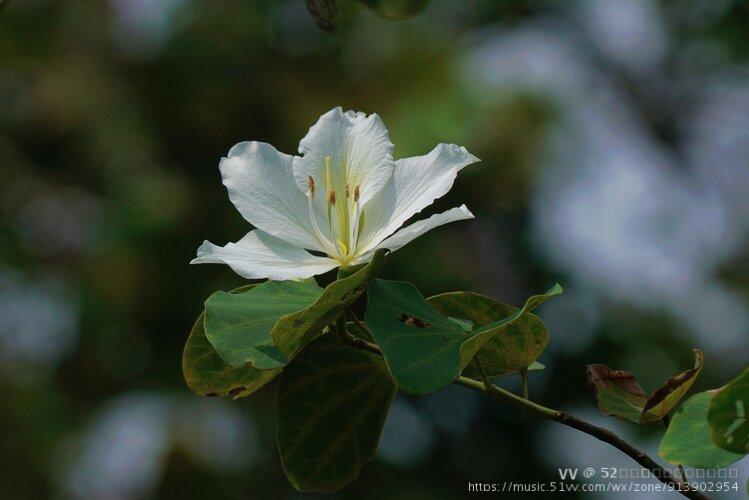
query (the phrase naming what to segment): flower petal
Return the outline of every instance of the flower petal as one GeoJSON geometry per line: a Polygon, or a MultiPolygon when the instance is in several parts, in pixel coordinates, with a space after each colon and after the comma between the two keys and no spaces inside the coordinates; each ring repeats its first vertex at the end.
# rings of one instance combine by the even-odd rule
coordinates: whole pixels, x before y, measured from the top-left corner
{"type": "Polygon", "coordinates": [[[453,144],[439,144],[427,155],[402,159],[396,161],[392,178],[379,194],[363,208],[366,218],[366,223],[361,236],[359,246],[362,252],[368,252],[386,237],[395,231],[412,216],[431,204],[450,190],[459,171],[466,166],[480,160],[468,152],[464,147],[453,144]]]}
{"type": "Polygon", "coordinates": [[[374,251],[380,248],[386,248],[392,251],[395,251],[421,235],[434,228],[451,222],[468,219],[473,219],[474,215],[469,211],[465,205],[460,206],[441,213],[433,215],[426,219],[415,222],[401,229],[391,236],[382,241],[372,250],[355,260],[352,265],[358,264],[370,260],[374,251]]]}
{"type": "Polygon", "coordinates": [[[351,191],[360,185],[360,201],[362,205],[380,191],[391,176],[394,166],[392,158],[393,145],[385,125],[377,114],[367,115],[363,113],[350,111],[344,112],[338,107],[322,115],[300,142],[299,151],[303,156],[294,158],[294,172],[297,184],[303,192],[307,192],[308,176],[312,177],[323,196],[319,197],[323,204],[327,196],[326,187],[327,180],[326,165],[326,157],[330,157],[330,173],[331,189],[335,189],[339,196],[343,196],[347,183],[351,191]]]}
{"type": "Polygon", "coordinates": [[[221,160],[220,167],[224,185],[227,187],[230,199],[245,219],[259,229],[299,247],[324,251],[315,235],[310,220],[310,214],[306,195],[298,189],[294,180],[291,155],[281,153],[269,144],[253,141],[240,143],[231,148],[227,157],[221,160]]]}
{"type": "Polygon", "coordinates": [[[236,273],[248,279],[268,278],[274,280],[283,280],[309,277],[326,272],[338,266],[337,261],[324,257],[318,257],[260,230],[253,230],[236,243],[230,243],[221,247],[206,241],[198,248],[197,256],[190,264],[211,263],[221,263],[229,265],[236,273]]]}

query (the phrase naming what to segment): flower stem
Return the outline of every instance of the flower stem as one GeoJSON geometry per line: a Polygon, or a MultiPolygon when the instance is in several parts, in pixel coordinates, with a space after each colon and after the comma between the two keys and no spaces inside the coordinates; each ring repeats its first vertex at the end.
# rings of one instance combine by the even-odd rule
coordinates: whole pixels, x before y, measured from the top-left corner
{"type": "MultiPolygon", "coordinates": [[[[452,383],[474,390],[478,391],[522,409],[575,429],[605,442],[618,449],[649,470],[655,478],[666,484],[673,486],[676,491],[688,498],[696,500],[707,500],[708,497],[690,487],[688,483],[672,475],[648,455],[627,442],[610,430],[597,426],[572,416],[562,411],[546,407],[490,383],[478,359],[474,358],[482,378],[482,382],[461,375],[452,383]]],[[[383,356],[382,352],[377,345],[354,336],[346,331],[343,340],[355,347],[383,356]]],[[[360,327],[369,333],[368,328],[351,313],[352,320],[360,327]]]]}

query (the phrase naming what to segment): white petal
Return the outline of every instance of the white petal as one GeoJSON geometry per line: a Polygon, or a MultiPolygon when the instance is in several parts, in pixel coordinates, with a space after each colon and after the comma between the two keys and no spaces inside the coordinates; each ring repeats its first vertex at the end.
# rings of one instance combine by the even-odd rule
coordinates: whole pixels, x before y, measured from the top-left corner
{"type": "Polygon", "coordinates": [[[298,189],[294,180],[291,155],[281,153],[269,144],[252,141],[239,143],[230,150],[227,158],[223,158],[219,163],[224,185],[228,188],[229,197],[243,217],[256,227],[287,242],[303,248],[322,251],[322,247],[314,235],[310,220],[307,196],[298,189]]]}
{"type": "Polygon", "coordinates": [[[370,250],[386,237],[398,229],[405,221],[431,204],[450,190],[459,171],[466,166],[480,160],[468,152],[464,147],[453,144],[439,144],[427,155],[402,159],[397,161],[392,178],[380,193],[363,208],[366,219],[359,246],[363,253],[370,250]]]}
{"type": "Polygon", "coordinates": [[[198,248],[197,256],[190,264],[211,263],[221,263],[229,265],[237,274],[249,279],[267,278],[274,280],[283,280],[309,277],[326,272],[338,266],[337,261],[324,257],[318,257],[260,230],[253,230],[236,243],[229,243],[223,247],[218,246],[206,241],[198,248]]]}
{"type": "Polygon", "coordinates": [[[365,262],[371,259],[372,255],[376,249],[385,248],[394,251],[400,248],[433,228],[455,221],[469,219],[473,219],[474,215],[469,211],[465,205],[461,205],[439,214],[436,214],[426,219],[415,222],[401,229],[391,236],[380,243],[376,248],[357,259],[352,263],[355,264],[365,262]]]}
{"type": "Polygon", "coordinates": [[[390,141],[388,131],[378,115],[350,111],[344,112],[338,107],[322,115],[300,142],[299,151],[303,156],[294,158],[294,172],[298,187],[306,192],[309,175],[313,178],[322,196],[323,204],[327,193],[325,189],[327,180],[326,167],[326,156],[331,158],[331,186],[341,198],[347,183],[352,191],[358,184],[360,188],[360,202],[363,204],[381,190],[391,176],[394,166],[392,158],[393,145],[390,141]]]}

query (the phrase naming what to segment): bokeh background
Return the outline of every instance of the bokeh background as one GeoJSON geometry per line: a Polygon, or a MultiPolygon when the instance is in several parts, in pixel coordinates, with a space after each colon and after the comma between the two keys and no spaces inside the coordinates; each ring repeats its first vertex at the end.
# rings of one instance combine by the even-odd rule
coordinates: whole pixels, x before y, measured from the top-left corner
{"type": "MultiPolygon", "coordinates": [[[[424,154],[439,142],[457,142],[484,160],[462,171],[453,190],[430,210],[436,212],[466,202],[477,218],[434,230],[393,255],[385,275],[414,282],[426,294],[469,288],[514,305],[559,281],[566,293],[540,310],[552,333],[543,372],[532,375],[531,392],[539,400],[612,427],[655,455],[662,429],[657,425],[638,427],[598,415],[585,384],[585,363],[599,362],[634,372],[648,391],[693,362],[691,347],[704,349],[707,364],[694,390],[717,387],[736,375],[749,359],[749,3],[741,0],[434,0],[420,16],[399,23],[382,19],[352,0],[339,0],[338,31],[328,35],[315,27],[301,0],[11,0],[0,13],[0,496],[5,499],[301,498],[284,479],[275,447],[275,384],[239,402],[197,398],[183,385],[180,365],[182,345],[203,301],[213,291],[243,284],[226,266],[188,266],[200,241],[235,242],[249,229],[219,183],[218,160],[234,143],[254,138],[291,154],[316,117],[334,106],[379,113],[389,127],[398,157],[424,154]]],[[[560,467],[633,467],[635,463],[588,436],[547,423],[455,386],[419,399],[399,395],[387,424],[377,461],[336,498],[462,498],[468,482],[554,480],[560,467]]],[[[738,463],[740,492],[718,498],[743,498],[749,464],[738,463]]]]}

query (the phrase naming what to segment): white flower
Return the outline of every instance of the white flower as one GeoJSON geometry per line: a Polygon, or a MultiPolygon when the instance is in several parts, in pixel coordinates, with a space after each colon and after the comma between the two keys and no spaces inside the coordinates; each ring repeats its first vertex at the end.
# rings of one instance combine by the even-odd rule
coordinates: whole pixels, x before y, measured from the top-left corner
{"type": "Polygon", "coordinates": [[[396,250],[434,227],[457,220],[474,218],[472,213],[463,205],[414,223],[396,231],[406,221],[449,191],[460,169],[479,160],[463,147],[451,144],[440,144],[425,156],[393,160],[388,132],[379,116],[336,108],[323,115],[300,142],[298,157],[281,153],[268,143],[243,142],[234,146],[220,163],[220,171],[231,200],[246,220],[256,227],[240,240],[220,247],[205,240],[191,263],[224,263],[247,279],[266,278],[278,280],[310,277],[336,268],[367,262],[378,248],[396,250]],[[312,255],[312,251],[326,256],[312,255]]]}

